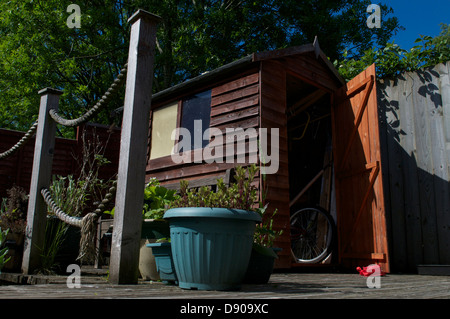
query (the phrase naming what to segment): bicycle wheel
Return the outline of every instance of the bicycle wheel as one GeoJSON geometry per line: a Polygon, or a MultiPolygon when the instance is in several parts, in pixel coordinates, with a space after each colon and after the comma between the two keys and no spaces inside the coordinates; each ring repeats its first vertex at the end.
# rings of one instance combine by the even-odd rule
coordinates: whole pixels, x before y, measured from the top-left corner
{"type": "Polygon", "coordinates": [[[291,249],[294,257],[297,263],[317,263],[321,261],[331,253],[331,250],[334,233],[334,221],[328,212],[320,208],[305,208],[293,213],[290,219],[291,237],[291,249]]]}

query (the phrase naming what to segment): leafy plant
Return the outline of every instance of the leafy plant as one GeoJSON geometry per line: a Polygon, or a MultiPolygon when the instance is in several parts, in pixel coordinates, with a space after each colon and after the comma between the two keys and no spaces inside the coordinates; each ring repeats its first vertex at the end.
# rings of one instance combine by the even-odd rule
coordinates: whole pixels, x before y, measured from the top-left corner
{"type": "MultiPolygon", "coordinates": [[[[45,231],[45,239],[40,254],[41,258],[41,262],[37,272],[43,274],[53,274],[58,271],[58,266],[55,260],[64,242],[69,225],[61,221],[53,215],[53,212],[49,211],[48,212],[45,231]]],[[[71,216],[80,216],[80,211],[84,205],[85,201],[82,197],[84,193],[73,176],[70,175],[66,177],[58,176],[53,176],[53,179],[49,189],[52,197],[58,207],[59,207],[67,214],[71,216]],[[78,201],[79,198],[81,202],[78,201]]]]}
{"type": "MultiPolygon", "coordinates": [[[[161,184],[154,178],[152,178],[146,186],[144,190],[144,197],[143,210],[142,215],[143,219],[162,219],[165,211],[166,211],[173,201],[177,199],[176,190],[171,190],[159,185],[161,184]]],[[[103,212],[107,214],[114,216],[115,210],[115,206],[112,210],[103,212]]]]}
{"type": "Polygon", "coordinates": [[[231,183],[229,187],[226,186],[222,179],[218,179],[217,188],[216,192],[205,186],[198,188],[199,189],[193,188],[189,189],[189,184],[187,180],[180,181],[180,196],[171,203],[170,208],[183,207],[218,207],[239,209],[248,210],[254,210],[255,203],[258,203],[258,194],[256,186],[252,185],[254,179],[259,169],[254,163],[246,169],[238,165],[235,169],[235,182],[231,183]]]}
{"type": "Polygon", "coordinates": [[[260,207],[256,210],[262,218],[262,223],[257,225],[255,230],[254,237],[254,243],[263,247],[273,247],[274,240],[283,233],[283,230],[275,231],[273,228],[273,217],[277,214],[278,210],[276,208],[273,212],[271,216],[267,216],[267,211],[268,205],[267,203],[264,207],[260,207]]]}
{"type": "Polygon", "coordinates": [[[6,240],[7,234],[8,236],[9,229],[7,229],[4,231],[3,231],[0,226],[0,272],[1,274],[1,270],[4,266],[11,258],[12,257],[6,257],[9,251],[10,250],[6,247],[2,248],[4,245],[6,240]]]}
{"type": "Polygon", "coordinates": [[[71,216],[80,216],[85,208],[89,195],[85,191],[83,185],[84,183],[77,181],[71,174],[65,177],[61,176],[53,176],[52,182],[50,186],[50,191],[55,202],[65,213],[71,216]]]}
{"type": "Polygon", "coordinates": [[[143,218],[148,219],[162,219],[165,212],[167,208],[176,198],[176,190],[171,190],[156,184],[160,183],[154,182],[148,184],[144,190],[143,218]]]}

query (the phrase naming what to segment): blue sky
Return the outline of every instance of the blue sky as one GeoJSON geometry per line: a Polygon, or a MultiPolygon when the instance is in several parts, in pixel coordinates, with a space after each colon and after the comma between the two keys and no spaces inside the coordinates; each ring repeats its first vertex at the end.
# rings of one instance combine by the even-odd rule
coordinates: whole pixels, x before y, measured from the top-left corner
{"type": "MultiPolygon", "coordinates": [[[[404,26],[405,30],[400,32],[392,38],[401,48],[409,50],[414,45],[414,41],[418,38],[420,34],[432,36],[433,37],[439,35],[440,31],[440,23],[450,24],[450,0],[386,0],[382,2],[388,5],[394,9],[394,15],[399,18],[400,25],[404,26]]],[[[374,1],[372,3],[376,4],[378,2],[374,1]]]]}

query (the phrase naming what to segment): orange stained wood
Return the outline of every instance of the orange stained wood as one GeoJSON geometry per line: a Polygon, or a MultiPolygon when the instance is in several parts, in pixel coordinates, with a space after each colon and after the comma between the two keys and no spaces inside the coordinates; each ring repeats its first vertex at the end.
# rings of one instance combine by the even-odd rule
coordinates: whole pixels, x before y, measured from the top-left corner
{"type": "Polygon", "coordinates": [[[372,65],[353,79],[337,92],[335,99],[336,102],[332,110],[333,126],[333,144],[335,155],[336,183],[336,199],[338,218],[339,259],[342,264],[349,267],[364,266],[371,264],[379,264],[386,273],[390,271],[388,248],[381,165],[377,102],[375,77],[375,65],[372,65]]]}

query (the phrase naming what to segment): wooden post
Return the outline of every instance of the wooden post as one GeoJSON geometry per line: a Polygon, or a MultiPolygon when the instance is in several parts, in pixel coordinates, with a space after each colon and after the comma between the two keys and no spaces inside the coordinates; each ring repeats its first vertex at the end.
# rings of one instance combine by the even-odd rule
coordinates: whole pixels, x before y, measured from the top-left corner
{"type": "Polygon", "coordinates": [[[41,96],[35,147],[28,208],[27,225],[25,235],[25,243],[22,266],[22,270],[24,274],[31,274],[39,266],[41,250],[43,246],[45,235],[46,219],[47,207],[41,194],[41,189],[49,187],[51,179],[53,156],[54,152],[56,123],[51,118],[49,114],[50,109],[58,110],[59,97],[62,93],[61,91],[49,88],[38,91],[41,96]]]}
{"type": "Polygon", "coordinates": [[[110,264],[110,282],[114,284],[135,284],[138,280],[138,269],[140,241],[142,222],[142,215],[145,181],[146,157],[148,144],[149,118],[152,89],[154,51],[156,36],[156,26],[160,20],[159,17],[140,9],[127,22],[132,23],[129,50],[127,78],[121,136],[121,142],[114,222],[113,227],[112,246],[110,264]]]}

